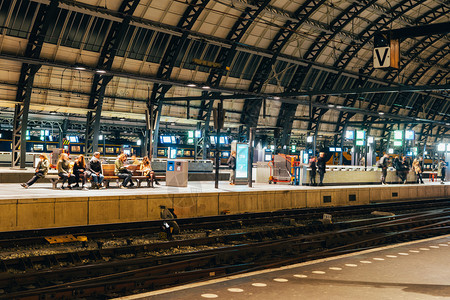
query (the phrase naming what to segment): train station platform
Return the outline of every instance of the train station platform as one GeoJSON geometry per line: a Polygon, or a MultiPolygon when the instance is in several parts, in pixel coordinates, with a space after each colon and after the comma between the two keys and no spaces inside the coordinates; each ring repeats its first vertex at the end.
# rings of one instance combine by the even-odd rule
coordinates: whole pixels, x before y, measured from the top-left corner
{"type": "Polygon", "coordinates": [[[220,182],[218,190],[214,188],[214,182],[208,181],[189,182],[188,187],[169,187],[162,183],[154,188],[120,189],[114,186],[103,190],[53,190],[50,183],[42,181],[25,190],[18,184],[0,184],[0,231],[6,231],[97,224],[143,221],[160,219],[161,206],[173,208],[178,218],[183,218],[252,212],[265,212],[285,209],[315,207],[358,205],[387,201],[398,201],[410,199],[424,199],[450,197],[450,184],[441,184],[434,182],[423,184],[359,185],[346,185],[317,187],[303,186],[256,184],[251,188],[244,185],[230,185],[224,181],[220,182]]]}
{"type": "Polygon", "coordinates": [[[450,299],[450,289],[448,280],[450,276],[450,235],[440,237],[399,244],[340,256],[297,264],[274,269],[270,269],[171,288],[163,290],[119,298],[121,300],[139,300],[150,299],[154,300],[199,299],[226,299],[241,300],[256,299],[260,300],[273,299],[313,299],[317,300],[342,299],[368,300],[383,299],[450,299]]]}
{"type": "Polygon", "coordinates": [[[150,299],[154,300],[197,299],[225,299],[242,300],[255,299],[261,300],[270,299],[313,299],[317,300],[342,299],[363,299],[367,300],[378,299],[450,299],[450,288],[448,282],[450,275],[450,235],[427,239],[405,243],[324,259],[306,262],[274,269],[270,269],[171,288],[142,294],[119,298],[121,300],[139,300],[150,299]]]}

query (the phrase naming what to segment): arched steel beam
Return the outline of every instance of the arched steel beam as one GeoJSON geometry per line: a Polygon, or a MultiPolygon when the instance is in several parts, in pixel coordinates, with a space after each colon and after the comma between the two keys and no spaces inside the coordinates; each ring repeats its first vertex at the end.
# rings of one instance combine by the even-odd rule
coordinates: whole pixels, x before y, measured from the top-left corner
{"type": "MultiPolygon", "coordinates": [[[[432,68],[433,64],[437,63],[448,55],[449,51],[449,45],[444,45],[442,48],[438,49],[426,59],[431,63],[428,65],[421,65],[418,67],[416,69],[406,81],[406,85],[415,85],[423,77],[426,72],[432,68]]],[[[416,93],[404,93],[397,95],[389,109],[389,114],[398,114],[403,107],[404,109],[404,103],[412,98],[416,99],[420,95],[416,93]]],[[[383,130],[382,137],[386,137],[392,130],[392,123],[384,126],[383,130]]],[[[429,99],[420,98],[422,104],[429,99]]]]}
{"type": "MultiPolygon", "coordinates": [[[[182,32],[182,36],[172,36],[168,46],[165,52],[157,72],[157,77],[163,79],[169,80],[171,76],[174,65],[182,45],[186,42],[190,31],[200,15],[210,0],[193,0],[188,6],[182,16],[177,25],[177,28],[182,32]]],[[[148,105],[148,111],[152,121],[148,129],[154,129],[153,143],[157,145],[158,140],[159,124],[165,94],[173,86],[154,83],[148,105]]],[[[157,146],[153,147],[153,156],[157,157],[157,146]]]]}
{"type": "MultiPolygon", "coordinates": [[[[417,42],[411,47],[407,50],[406,54],[408,57],[408,61],[404,64],[402,64],[401,69],[397,71],[389,70],[384,79],[388,81],[392,81],[397,74],[407,67],[407,65],[413,61],[417,57],[437,41],[443,37],[443,34],[438,36],[434,36],[426,37],[417,42]]],[[[338,120],[336,124],[336,131],[338,144],[341,144],[342,132],[343,128],[344,130],[345,124],[356,114],[347,112],[341,112],[339,115],[338,120]]],[[[348,95],[344,101],[343,106],[347,107],[350,106],[352,107],[356,104],[358,95],[348,95]]],[[[360,69],[360,73],[369,76],[371,75],[374,69],[369,69],[372,63],[370,59],[362,69],[360,69]]],[[[379,102],[379,96],[374,96],[371,101],[369,105],[370,108],[377,109],[379,102]]],[[[425,97],[420,97],[421,101],[425,101],[425,97]]],[[[357,88],[357,81],[353,87],[353,88],[357,88]]],[[[366,85],[368,83],[367,78],[365,82],[366,85]]],[[[375,117],[371,117],[372,122],[375,117]]],[[[417,105],[417,102],[414,104],[417,105]]],[[[368,120],[364,120],[364,122],[368,120]]]]}
{"type": "MultiPolygon", "coordinates": [[[[299,21],[287,21],[277,33],[268,48],[272,55],[271,57],[263,57],[253,78],[249,87],[249,91],[254,92],[260,92],[268,79],[274,65],[281,51],[289,41],[293,35],[304,22],[324,3],[327,2],[324,0],[308,0],[298,8],[294,14],[295,18],[299,21]]],[[[245,100],[241,122],[249,126],[255,126],[257,123],[262,104],[262,100],[258,101],[253,101],[245,100]]],[[[292,127],[292,121],[289,121],[295,116],[296,105],[290,105],[282,104],[277,121],[277,127],[285,128],[290,126],[290,128],[283,129],[283,131],[291,131],[292,127]]]]}
{"type": "MultiPolygon", "coordinates": [[[[426,1],[424,0],[415,1],[411,0],[404,0],[399,3],[390,9],[389,15],[382,15],[373,22],[360,33],[358,35],[359,42],[352,42],[342,53],[333,65],[343,71],[360,49],[372,39],[375,33],[385,28],[397,19],[419,4],[426,1]]],[[[313,108],[311,119],[308,125],[308,130],[317,130],[321,117],[329,110],[327,109],[313,108]]],[[[321,88],[324,89],[332,88],[337,84],[340,73],[329,74],[321,88]]],[[[327,96],[324,96],[316,98],[316,102],[322,103],[326,103],[330,97],[327,96]]]]}
{"type": "MultiPolygon", "coordinates": [[[[317,37],[312,46],[308,49],[303,58],[310,61],[315,61],[324,49],[343,28],[349,24],[362,12],[377,1],[354,1],[330,23],[331,32],[323,32],[317,37]]],[[[277,121],[277,126],[282,128],[280,144],[287,144],[293,124],[292,120],[298,105],[283,103],[281,107],[277,121]]],[[[312,66],[298,66],[294,75],[291,80],[289,85],[286,89],[287,92],[298,91],[303,86],[303,82],[312,66]]],[[[308,127],[309,130],[315,130],[312,127],[313,122],[309,122],[308,127]]],[[[333,76],[329,82],[331,82],[338,76],[333,76]]],[[[317,110],[313,108],[313,114],[317,110]]],[[[328,84],[327,88],[333,87],[328,84]]],[[[260,108],[257,113],[259,114],[260,108]]]]}
{"type": "MultiPolygon", "coordinates": [[[[35,75],[39,70],[42,65],[23,63],[21,69],[15,101],[16,101],[13,125],[12,148],[12,156],[11,166],[16,167],[19,163],[21,168],[25,168],[26,144],[26,134],[29,110],[34,79],[35,75]]],[[[47,5],[41,3],[38,11],[30,34],[25,52],[25,57],[32,58],[39,58],[47,31],[50,24],[56,16],[58,10],[59,0],[53,0],[47,5]]]]}
{"type": "MultiPolygon", "coordinates": [[[[220,68],[212,69],[206,83],[212,87],[218,87],[223,76],[226,72],[225,68],[231,64],[231,62],[236,54],[236,48],[247,30],[256,18],[265,8],[270,2],[270,0],[266,0],[262,1],[255,1],[255,7],[247,7],[237,20],[225,39],[231,42],[231,48],[222,47],[215,61],[223,67],[220,68]]],[[[199,110],[197,119],[204,121],[205,127],[204,133],[206,138],[207,136],[211,112],[214,101],[214,99],[211,100],[202,100],[201,105],[201,109],[199,110]]],[[[213,93],[203,92],[204,98],[218,96],[220,93],[213,93]]],[[[241,123],[242,121],[242,115],[241,117],[241,123]]]]}
{"type": "MultiPolygon", "coordinates": [[[[218,87],[223,76],[226,72],[226,67],[230,66],[233,59],[237,52],[236,49],[238,44],[247,30],[256,18],[265,8],[271,1],[266,0],[261,2],[257,1],[255,7],[247,7],[237,20],[225,39],[230,42],[231,46],[230,48],[222,47],[219,52],[216,61],[222,68],[212,69],[207,80],[207,85],[211,87],[218,87]]],[[[210,145],[209,132],[209,126],[211,114],[215,98],[219,97],[221,93],[213,92],[203,92],[202,95],[204,98],[201,103],[197,118],[199,121],[203,121],[203,135],[202,139],[203,143],[202,158],[205,159],[208,157],[208,152],[204,150],[210,145]]]]}
{"type": "MultiPolygon", "coordinates": [[[[106,87],[113,77],[112,75],[105,75],[96,73],[93,79],[88,106],[89,111],[87,115],[86,131],[85,136],[85,154],[89,154],[97,151],[98,145],[98,139],[100,128],[100,122],[104,96],[106,87]]],[[[102,48],[101,54],[97,66],[98,70],[110,71],[118,48],[121,42],[124,37],[132,16],[140,1],[141,0],[123,0],[119,9],[119,13],[123,18],[123,22],[113,22],[109,31],[108,35],[102,48]]]]}
{"type": "MultiPolygon", "coordinates": [[[[408,61],[402,65],[400,71],[392,69],[388,70],[387,74],[384,76],[384,80],[389,82],[394,80],[395,76],[397,76],[402,69],[404,69],[416,58],[423,52],[439,40],[445,36],[443,35],[435,35],[433,36],[425,37],[416,43],[406,51],[403,55],[408,57],[408,61]]],[[[414,20],[412,23],[417,24],[428,24],[446,15],[450,12],[450,8],[446,5],[442,4],[426,12],[421,16],[414,20]]],[[[359,71],[368,77],[372,74],[375,69],[370,67],[373,65],[371,60],[368,60],[364,67],[359,71]]],[[[377,102],[378,103],[379,96],[373,98],[369,106],[374,109],[378,108],[377,102]]],[[[350,99],[344,102],[344,106],[348,106],[355,103],[354,99],[350,99]]],[[[342,120],[338,120],[338,124],[342,124],[345,123],[345,118],[342,120]]],[[[374,116],[369,118],[374,119],[374,116]]],[[[367,78],[366,81],[367,84],[367,78]]]]}

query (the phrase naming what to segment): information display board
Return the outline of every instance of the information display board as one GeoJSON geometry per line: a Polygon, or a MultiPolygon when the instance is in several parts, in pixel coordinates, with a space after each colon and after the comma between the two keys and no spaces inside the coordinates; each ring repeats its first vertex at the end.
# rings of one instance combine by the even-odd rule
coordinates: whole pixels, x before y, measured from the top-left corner
{"type": "Polygon", "coordinates": [[[246,144],[237,144],[236,147],[236,178],[239,179],[247,179],[248,177],[248,145],[246,144]]]}

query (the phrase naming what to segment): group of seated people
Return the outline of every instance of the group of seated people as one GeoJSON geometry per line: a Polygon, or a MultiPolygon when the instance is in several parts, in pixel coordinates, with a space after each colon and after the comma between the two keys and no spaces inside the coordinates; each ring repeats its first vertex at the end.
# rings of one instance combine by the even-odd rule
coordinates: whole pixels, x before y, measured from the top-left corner
{"type": "MultiPolygon", "coordinates": [[[[99,152],[95,152],[87,164],[86,164],[84,155],[79,155],[75,161],[71,162],[68,154],[63,152],[60,156],[56,167],[59,178],[62,182],[62,189],[66,189],[79,188],[81,183],[81,188],[85,190],[88,189],[85,187],[87,179],[91,179],[91,188],[96,189],[104,189],[103,183],[104,177],[102,170],[102,165],[99,152]]],[[[126,188],[135,186],[132,180],[132,173],[127,167],[127,158],[126,154],[120,154],[115,162],[115,175],[124,180],[123,181],[120,188],[126,188]]],[[[40,159],[35,170],[34,176],[28,181],[20,184],[23,188],[28,188],[32,185],[39,179],[46,176],[50,167],[50,163],[48,157],[44,154],[40,154],[40,159]]],[[[141,170],[143,175],[154,181],[158,185],[151,167],[150,161],[148,157],[144,157],[141,162],[132,155],[132,164],[136,165],[140,165],[139,169],[141,170]]]]}

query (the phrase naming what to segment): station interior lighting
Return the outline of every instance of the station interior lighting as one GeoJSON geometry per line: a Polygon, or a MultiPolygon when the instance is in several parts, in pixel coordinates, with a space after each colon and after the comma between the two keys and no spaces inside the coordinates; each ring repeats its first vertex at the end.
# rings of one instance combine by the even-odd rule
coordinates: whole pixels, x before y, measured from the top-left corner
{"type": "Polygon", "coordinates": [[[291,152],[295,152],[296,150],[296,145],[291,145],[291,152]]]}
{"type": "Polygon", "coordinates": [[[436,150],[441,151],[445,151],[446,147],[447,146],[443,143],[439,143],[441,144],[438,144],[438,149],[436,150]]]}
{"type": "Polygon", "coordinates": [[[138,147],[139,146],[143,143],[142,142],[139,138],[136,143],[138,147]]]}
{"type": "Polygon", "coordinates": [[[394,149],[393,148],[389,148],[388,150],[388,154],[393,154],[394,153],[394,149]]]}
{"type": "Polygon", "coordinates": [[[103,140],[103,135],[99,135],[99,138],[98,138],[100,141],[103,140]]]}
{"type": "Polygon", "coordinates": [[[374,137],[369,136],[368,138],[368,142],[369,144],[373,144],[374,142],[374,137]]]}
{"type": "Polygon", "coordinates": [[[312,143],[313,141],[313,136],[308,136],[307,139],[307,143],[312,143]]]}
{"type": "Polygon", "coordinates": [[[1,133],[0,133],[0,137],[1,139],[3,134],[1,133]]]}
{"type": "Polygon", "coordinates": [[[195,133],[195,138],[201,138],[202,135],[201,130],[196,130],[195,133]]]}
{"type": "Polygon", "coordinates": [[[402,146],[402,141],[401,140],[399,141],[394,141],[394,146],[398,147],[402,146]]]}
{"type": "Polygon", "coordinates": [[[423,154],[426,155],[429,153],[426,151],[424,151],[423,154]]]}
{"type": "Polygon", "coordinates": [[[446,147],[447,151],[449,151],[450,153],[450,144],[447,144],[447,149],[446,147]]]}
{"type": "Polygon", "coordinates": [[[273,152],[275,150],[275,146],[274,145],[270,145],[270,148],[273,152]]]}
{"type": "Polygon", "coordinates": [[[364,146],[364,140],[357,140],[356,142],[356,146],[364,146]]]}
{"type": "Polygon", "coordinates": [[[194,143],[194,139],[193,138],[189,138],[188,140],[188,144],[193,144],[194,143]]]}

